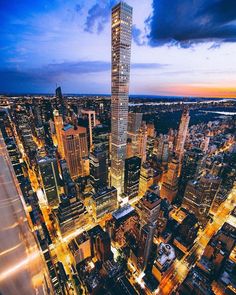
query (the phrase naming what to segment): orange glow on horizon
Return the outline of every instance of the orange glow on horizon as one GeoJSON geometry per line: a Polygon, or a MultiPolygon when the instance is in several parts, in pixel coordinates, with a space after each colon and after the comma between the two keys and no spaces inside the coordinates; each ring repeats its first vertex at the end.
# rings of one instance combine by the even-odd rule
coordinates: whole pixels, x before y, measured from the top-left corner
{"type": "Polygon", "coordinates": [[[148,89],[151,93],[155,93],[157,95],[183,96],[202,97],[211,98],[236,98],[236,87],[233,87],[229,85],[225,85],[209,84],[203,84],[199,83],[199,84],[195,83],[197,84],[171,84],[169,87],[168,85],[161,87],[148,89]]]}
{"type": "Polygon", "coordinates": [[[236,88],[234,87],[221,86],[217,85],[197,84],[194,84],[190,85],[182,85],[174,86],[172,91],[176,93],[181,93],[182,95],[189,96],[194,96],[213,97],[219,97],[232,98],[236,98],[236,88]]]}

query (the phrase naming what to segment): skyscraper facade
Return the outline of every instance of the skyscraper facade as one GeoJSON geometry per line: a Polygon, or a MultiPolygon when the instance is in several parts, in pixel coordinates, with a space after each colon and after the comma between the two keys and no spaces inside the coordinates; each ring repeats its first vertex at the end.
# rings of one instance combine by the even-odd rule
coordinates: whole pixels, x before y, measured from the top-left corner
{"type": "Polygon", "coordinates": [[[59,173],[57,164],[57,160],[54,158],[45,157],[39,159],[38,162],[40,173],[42,179],[44,191],[45,194],[49,205],[54,206],[58,205],[59,201],[59,173]]]}
{"type": "Polygon", "coordinates": [[[141,165],[141,159],[138,157],[134,156],[125,160],[125,174],[124,187],[124,191],[130,199],[134,198],[134,197],[138,196],[139,188],[140,171],[141,165]]]}
{"type": "Polygon", "coordinates": [[[107,186],[108,173],[108,169],[106,161],[106,152],[100,148],[95,148],[93,152],[91,152],[89,156],[90,164],[90,180],[91,184],[96,191],[99,188],[103,188],[107,186]]]}
{"type": "Polygon", "coordinates": [[[112,86],[111,93],[112,91],[111,106],[111,184],[117,188],[118,196],[124,190],[124,163],[126,155],[127,125],[128,119],[128,94],[129,90],[130,68],[131,44],[132,34],[131,36],[132,26],[132,8],[125,3],[122,2],[113,7],[112,12],[112,86]]]}
{"type": "Polygon", "coordinates": [[[62,141],[62,133],[63,123],[63,119],[61,115],[60,117],[58,110],[54,110],[53,114],[54,116],[54,121],[56,134],[58,149],[58,151],[61,157],[64,158],[64,149],[62,141]]]}
{"type": "Polygon", "coordinates": [[[85,166],[85,161],[88,157],[87,135],[86,128],[81,126],[75,127],[71,126],[73,125],[68,124],[63,128],[62,133],[62,139],[65,155],[65,159],[67,163],[69,171],[73,180],[77,177],[86,175],[85,166]]]}
{"type": "Polygon", "coordinates": [[[176,146],[176,150],[175,150],[177,158],[181,164],[183,158],[184,152],[184,148],[186,137],[187,135],[190,118],[189,111],[186,107],[183,111],[180,123],[177,140],[176,146]]]}

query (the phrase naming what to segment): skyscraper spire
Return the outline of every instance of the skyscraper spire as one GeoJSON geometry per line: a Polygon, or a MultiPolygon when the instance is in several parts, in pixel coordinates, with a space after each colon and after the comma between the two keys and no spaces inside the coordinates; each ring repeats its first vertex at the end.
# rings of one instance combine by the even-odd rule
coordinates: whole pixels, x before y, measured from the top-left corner
{"type": "Polygon", "coordinates": [[[113,7],[112,12],[112,82],[111,115],[111,185],[116,187],[119,195],[124,190],[124,163],[126,155],[127,126],[128,118],[128,94],[129,90],[130,68],[131,43],[132,35],[131,33],[132,29],[132,8],[125,3],[122,2],[113,7]]]}

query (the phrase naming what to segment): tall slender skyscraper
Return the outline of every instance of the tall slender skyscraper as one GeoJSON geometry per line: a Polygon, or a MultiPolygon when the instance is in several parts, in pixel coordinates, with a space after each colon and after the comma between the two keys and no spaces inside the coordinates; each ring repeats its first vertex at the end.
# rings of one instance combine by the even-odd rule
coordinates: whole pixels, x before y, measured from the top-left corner
{"type": "Polygon", "coordinates": [[[177,138],[176,149],[175,151],[178,159],[180,163],[182,162],[184,151],[184,147],[189,125],[190,117],[188,108],[184,108],[179,127],[178,136],[177,138]]]}
{"type": "Polygon", "coordinates": [[[112,12],[112,86],[111,93],[112,91],[111,106],[111,185],[117,188],[118,196],[123,192],[124,186],[124,163],[126,155],[127,126],[128,118],[128,96],[129,90],[130,68],[131,44],[132,34],[131,36],[132,26],[132,8],[125,3],[122,2],[113,7],[112,12]]]}

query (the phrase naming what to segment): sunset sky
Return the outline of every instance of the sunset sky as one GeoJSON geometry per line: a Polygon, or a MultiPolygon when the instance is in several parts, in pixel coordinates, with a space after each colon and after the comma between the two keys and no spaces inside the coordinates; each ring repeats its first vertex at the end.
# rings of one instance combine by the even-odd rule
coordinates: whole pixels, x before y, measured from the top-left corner
{"type": "MultiPolygon", "coordinates": [[[[0,92],[15,93],[13,92],[43,93],[54,92],[56,84],[61,86],[64,93],[93,93],[110,94],[110,61],[111,57],[110,24],[110,15],[111,7],[118,1],[92,0],[0,0],[0,92]]],[[[200,96],[219,96],[236,97],[236,0],[128,0],[127,3],[133,7],[133,30],[131,78],[130,89],[130,94],[169,95],[200,96]]]]}

